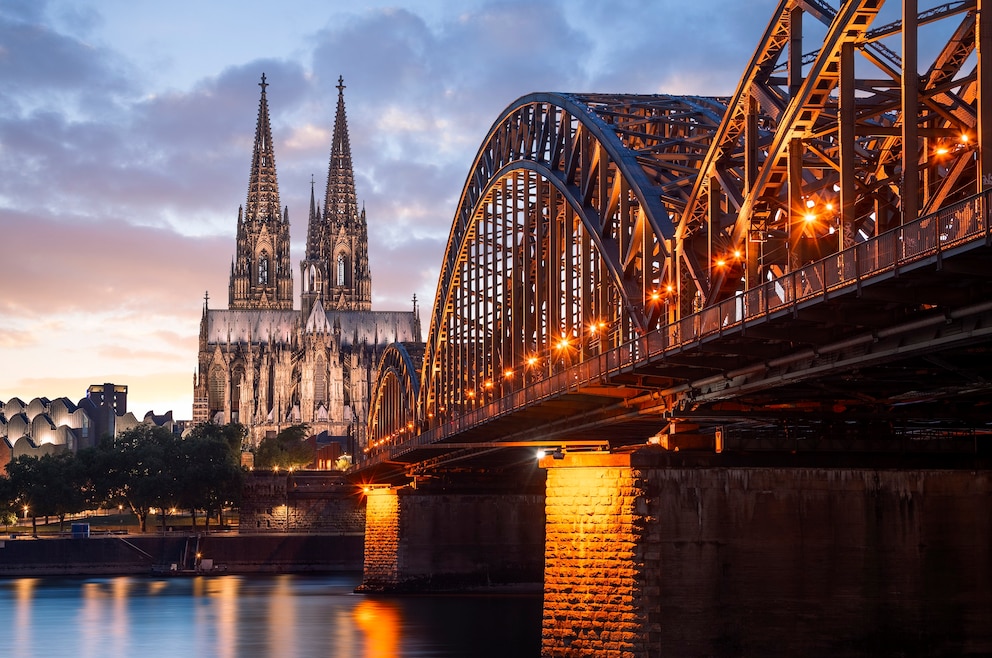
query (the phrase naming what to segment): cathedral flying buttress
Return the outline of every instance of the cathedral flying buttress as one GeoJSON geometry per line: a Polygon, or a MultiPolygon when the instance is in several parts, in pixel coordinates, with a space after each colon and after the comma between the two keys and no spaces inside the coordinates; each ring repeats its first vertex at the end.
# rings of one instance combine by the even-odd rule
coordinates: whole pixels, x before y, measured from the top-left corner
{"type": "Polygon", "coordinates": [[[358,208],[343,92],[345,87],[340,77],[326,190],[322,209],[315,196],[315,183],[312,179],[305,258],[301,261],[301,310],[294,310],[288,210],[280,205],[265,78],[263,74],[246,206],[239,207],[234,258],[231,265],[228,309],[211,309],[205,297],[200,329],[198,370],[194,377],[194,422],[241,422],[248,427],[253,444],[293,424],[306,423],[319,439],[340,442],[343,451],[355,454],[365,445],[365,428],[373,375],[383,350],[393,342],[421,342],[421,329],[418,311],[371,311],[371,277],[368,255],[368,229],[365,208],[358,208]]]}

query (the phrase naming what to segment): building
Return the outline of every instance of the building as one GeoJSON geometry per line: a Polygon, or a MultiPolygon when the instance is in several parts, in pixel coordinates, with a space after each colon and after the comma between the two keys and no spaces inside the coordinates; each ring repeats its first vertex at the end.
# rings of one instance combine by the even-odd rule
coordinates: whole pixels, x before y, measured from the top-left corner
{"type": "Polygon", "coordinates": [[[366,213],[357,203],[342,83],[340,78],[327,184],[322,209],[316,198],[312,180],[305,256],[300,263],[301,297],[299,310],[294,310],[289,213],[280,202],[265,83],[263,75],[246,205],[238,209],[235,256],[230,271],[228,309],[210,309],[205,298],[200,328],[198,367],[194,380],[193,422],[240,422],[249,428],[249,441],[254,444],[293,424],[306,423],[315,435],[336,439],[352,454],[363,447],[372,379],[381,353],[391,342],[421,341],[421,328],[415,300],[411,311],[371,311],[371,290],[366,213]]]}
{"type": "Polygon", "coordinates": [[[127,386],[107,383],[88,386],[86,397],[75,403],[64,397],[51,400],[44,397],[34,399],[26,404],[16,397],[4,402],[0,400],[0,471],[13,459],[23,455],[38,456],[69,450],[75,452],[96,445],[104,436],[115,436],[144,422],[165,427],[174,432],[181,432],[183,424],[173,420],[171,411],[161,415],[148,411],[141,421],[127,409],[127,386]]]}

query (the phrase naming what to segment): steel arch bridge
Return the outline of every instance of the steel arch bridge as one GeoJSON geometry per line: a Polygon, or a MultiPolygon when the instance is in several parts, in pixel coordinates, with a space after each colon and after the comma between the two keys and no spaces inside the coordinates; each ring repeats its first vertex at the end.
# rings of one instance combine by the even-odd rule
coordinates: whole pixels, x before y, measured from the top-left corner
{"type": "MultiPolygon", "coordinates": [[[[866,263],[854,253],[873,254],[880,273],[879,244],[904,244],[921,219],[956,204],[970,207],[992,177],[992,127],[989,108],[992,76],[979,55],[992,34],[975,0],[945,3],[921,11],[914,0],[886,8],[883,0],[850,0],[836,9],[819,0],[783,0],[777,7],[732,97],[537,93],[518,99],[497,118],[472,163],[452,225],[423,357],[383,361],[370,410],[368,456],[386,459],[398,448],[463,437],[488,420],[566,395],[577,402],[548,422],[565,423],[585,399],[595,418],[605,406],[669,412],[690,400],[694,387],[673,385],[692,378],[670,368],[659,381],[630,365],[626,378],[606,376],[650,353],[702,348],[705,316],[722,337],[755,313],[768,315],[775,309],[769,300],[791,285],[791,302],[801,299],[800,285],[826,291],[856,278],[859,298],[866,263]],[[927,62],[920,62],[920,33],[927,35],[927,62]],[[834,275],[810,265],[829,258],[834,275]],[[652,388],[670,391],[659,400],[652,388]]],[[[888,313],[902,319],[935,306],[910,299],[888,313]]],[[[737,354],[722,365],[707,364],[707,372],[733,372],[745,359],[737,354]]],[[[760,347],[780,357],[794,339],[760,347]]],[[[946,232],[962,232],[964,219],[944,221],[946,232]]],[[[841,337],[858,321],[832,328],[841,337]]]]}

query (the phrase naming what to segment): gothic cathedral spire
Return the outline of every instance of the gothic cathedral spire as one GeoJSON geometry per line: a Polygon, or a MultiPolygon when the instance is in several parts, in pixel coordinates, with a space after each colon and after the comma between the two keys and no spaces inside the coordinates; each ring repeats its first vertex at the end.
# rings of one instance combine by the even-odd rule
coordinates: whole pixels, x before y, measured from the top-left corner
{"type": "Polygon", "coordinates": [[[281,209],[266,92],[267,84],[263,73],[260,85],[261,92],[246,207],[239,209],[237,232],[237,252],[232,267],[229,291],[229,309],[270,309],[291,310],[293,306],[293,286],[290,259],[290,244],[288,210],[281,209]]]}
{"type": "Polygon", "coordinates": [[[303,314],[307,315],[315,300],[319,299],[326,310],[371,310],[371,278],[368,259],[368,241],[365,211],[358,208],[343,91],[343,78],[339,77],[337,105],[323,212],[311,202],[311,214],[308,232],[306,260],[301,263],[303,279],[303,314]]]}

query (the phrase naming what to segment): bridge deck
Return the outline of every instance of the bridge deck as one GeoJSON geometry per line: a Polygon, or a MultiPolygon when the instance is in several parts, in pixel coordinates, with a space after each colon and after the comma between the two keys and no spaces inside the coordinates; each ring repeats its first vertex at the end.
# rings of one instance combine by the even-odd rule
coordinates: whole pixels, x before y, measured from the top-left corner
{"type": "Polygon", "coordinates": [[[988,192],[849,248],[743,293],[475,409],[460,418],[373,453],[361,469],[392,465],[398,468],[480,460],[491,465],[533,459],[533,449],[492,447],[491,442],[543,442],[551,446],[571,440],[606,440],[611,447],[645,442],[660,431],[677,431],[678,423],[688,424],[691,432],[712,433],[717,428],[742,432],[780,432],[789,422],[797,433],[812,423],[848,423],[859,418],[918,427],[975,425],[984,411],[992,373],[988,344],[992,327],[992,241],[988,219],[988,192]],[[476,451],[463,445],[480,442],[476,451]]]}

